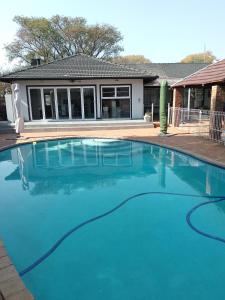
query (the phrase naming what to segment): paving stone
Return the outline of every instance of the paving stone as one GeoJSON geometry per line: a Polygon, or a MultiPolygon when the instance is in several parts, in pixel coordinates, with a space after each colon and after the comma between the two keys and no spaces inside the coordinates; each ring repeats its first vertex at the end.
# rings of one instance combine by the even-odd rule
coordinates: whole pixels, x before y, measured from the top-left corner
{"type": "Polygon", "coordinates": [[[0,283],[0,289],[5,298],[22,290],[26,288],[25,287],[22,281],[19,276],[16,276],[12,278],[4,281],[0,283]]]}
{"type": "Polygon", "coordinates": [[[2,256],[3,257],[7,255],[5,248],[2,246],[0,246],[0,260],[2,256]]]}
{"type": "Polygon", "coordinates": [[[0,271],[0,285],[2,281],[3,282],[12,278],[18,276],[18,274],[14,266],[12,265],[8,266],[8,267],[1,270],[0,271]]]}
{"type": "Polygon", "coordinates": [[[20,291],[19,292],[12,295],[6,298],[6,300],[34,300],[33,296],[31,294],[28,290],[25,289],[20,291]]]}
{"type": "Polygon", "coordinates": [[[0,258],[0,270],[5,268],[9,266],[10,265],[12,265],[12,263],[8,256],[4,256],[0,258]]]}

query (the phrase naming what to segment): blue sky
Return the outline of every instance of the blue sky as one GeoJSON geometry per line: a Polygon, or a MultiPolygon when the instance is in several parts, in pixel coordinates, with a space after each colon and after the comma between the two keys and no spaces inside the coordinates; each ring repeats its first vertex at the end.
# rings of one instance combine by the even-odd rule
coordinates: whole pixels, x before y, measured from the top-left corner
{"type": "Polygon", "coordinates": [[[225,8],[225,0],[206,1],[200,0],[190,0],[186,1],[178,0],[163,1],[141,0],[91,0],[66,0],[62,1],[58,0],[12,0],[9,2],[4,1],[1,5],[1,13],[0,24],[1,28],[0,51],[0,66],[4,67],[7,63],[3,49],[4,44],[10,42],[13,38],[17,29],[16,25],[12,20],[15,15],[34,16],[42,16],[49,17],[55,14],[70,16],[81,16],[87,18],[89,24],[98,23],[107,23],[116,26],[121,32],[124,37],[123,43],[124,51],[122,54],[143,54],[154,62],[177,62],[190,53],[202,52],[205,44],[207,49],[212,51],[220,59],[225,57],[225,20],[224,16],[225,8]]]}

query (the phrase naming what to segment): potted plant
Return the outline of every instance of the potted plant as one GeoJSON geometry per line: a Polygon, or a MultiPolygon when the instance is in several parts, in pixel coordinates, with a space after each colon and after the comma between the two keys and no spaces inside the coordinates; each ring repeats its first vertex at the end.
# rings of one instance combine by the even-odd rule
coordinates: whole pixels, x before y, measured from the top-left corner
{"type": "Polygon", "coordinates": [[[145,112],[144,119],[146,122],[151,122],[152,120],[152,113],[150,111],[146,111],[148,112],[145,112]]]}

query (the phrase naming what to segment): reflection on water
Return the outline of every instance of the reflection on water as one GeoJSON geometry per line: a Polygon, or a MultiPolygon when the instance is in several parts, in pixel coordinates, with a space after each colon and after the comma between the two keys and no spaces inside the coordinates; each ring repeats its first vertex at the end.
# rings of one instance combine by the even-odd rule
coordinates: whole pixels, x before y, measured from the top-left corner
{"type": "Polygon", "coordinates": [[[0,156],[1,162],[10,160],[16,167],[12,172],[5,177],[6,181],[20,180],[24,190],[29,190],[33,195],[57,193],[60,189],[68,194],[73,190],[82,188],[83,186],[91,188],[97,185],[113,185],[116,180],[126,179],[132,176],[144,177],[151,175],[158,176],[158,182],[161,187],[166,188],[167,182],[167,173],[171,172],[198,191],[209,195],[216,194],[221,184],[225,183],[225,174],[224,170],[204,163],[189,156],[163,148],[141,143],[137,143],[129,141],[104,140],[88,139],[81,140],[76,139],[71,140],[53,141],[26,145],[8,150],[8,156],[4,153],[0,156]]]}

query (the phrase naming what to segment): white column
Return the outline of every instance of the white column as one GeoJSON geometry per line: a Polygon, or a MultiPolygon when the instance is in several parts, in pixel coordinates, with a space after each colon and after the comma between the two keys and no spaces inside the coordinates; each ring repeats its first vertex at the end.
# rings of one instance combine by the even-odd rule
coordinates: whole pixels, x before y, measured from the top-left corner
{"type": "Polygon", "coordinates": [[[188,121],[190,118],[190,107],[191,93],[191,88],[188,88],[188,108],[187,106],[188,110],[188,121]]]}

